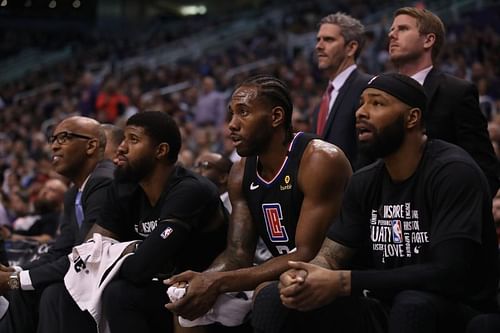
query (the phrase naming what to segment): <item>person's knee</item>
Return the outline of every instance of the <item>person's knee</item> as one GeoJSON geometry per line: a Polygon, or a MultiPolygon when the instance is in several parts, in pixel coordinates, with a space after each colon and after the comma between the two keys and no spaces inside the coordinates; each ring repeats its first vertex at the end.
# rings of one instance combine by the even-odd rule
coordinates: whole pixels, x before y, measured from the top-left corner
{"type": "Polygon", "coordinates": [[[253,302],[253,313],[259,314],[260,312],[267,313],[268,308],[273,308],[277,306],[282,306],[280,298],[278,286],[278,282],[271,282],[255,291],[253,302]]]}
{"type": "Polygon", "coordinates": [[[63,283],[56,283],[48,286],[44,289],[41,295],[40,302],[40,308],[54,308],[67,293],[69,295],[63,283]]]}
{"type": "Polygon", "coordinates": [[[115,280],[109,283],[105,288],[102,294],[102,305],[104,310],[108,313],[112,313],[114,309],[123,305],[125,301],[125,298],[128,293],[129,292],[125,280],[115,280]]]}
{"type": "Polygon", "coordinates": [[[401,331],[412,332],[432,332],[437,323],[437,312],[435,304],[435,295],[425,292],[413,290],[408,290],[399,293],[395,298],[392,305],[389,317],[389,332],[397,332],[401,331]]]}
{"type": "Polygon", "coordinates": [[[282,305],[280,298],[278,286],[278,282],[273,282],[262,288],[259,291],[254,297],[254,301],[252,313],[252,325],[257,332],[278,332],[281,328],[286,320],[289,310],[282,305]]]}
{"type": "Polygon", "coordinates": [[[402,307],[419,309],[417,308],[428,308],[433,306],[435,296],[432,294],[427,292],[415,290],[405,290],[396,295],[393,302],[393,308],[398,308],[402,307]]]}
{"type": "Polygon", "coordinates": [[[477,316],[470,321],[467,327],[466,333],[496,333],[500,332],[500,312],[495,314],[482,314],[477,316]]]}

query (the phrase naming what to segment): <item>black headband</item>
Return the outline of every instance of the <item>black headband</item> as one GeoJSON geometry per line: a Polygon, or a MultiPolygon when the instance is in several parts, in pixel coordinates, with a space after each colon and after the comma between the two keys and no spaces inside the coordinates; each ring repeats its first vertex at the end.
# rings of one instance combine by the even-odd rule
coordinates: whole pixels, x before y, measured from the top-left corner
{"type": "Polygon", "coordinates": [[[424,115],[426,108],[427,98],[422,86],[416,81],[408,76],[396,73],[389,73],[387,74],[383,74],[373,77],[368,83],[365,89],[370,88],[381,90],[395,97],[409,106],[419,108],[424,115]]]}

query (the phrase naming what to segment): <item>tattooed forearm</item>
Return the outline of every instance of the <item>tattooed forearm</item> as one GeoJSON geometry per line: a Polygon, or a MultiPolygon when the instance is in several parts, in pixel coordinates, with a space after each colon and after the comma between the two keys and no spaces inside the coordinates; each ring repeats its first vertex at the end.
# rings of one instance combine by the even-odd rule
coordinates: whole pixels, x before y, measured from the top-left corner
{"type": "Polygon", "coordinates": [[[345,268],[347,263],[354,253],[353,249],[346,247],[327,238],[324,242],[318,254],[315,259],[313,259],[312,263],[325,268],[332,269],[340,269],[345,268]]]}
{"type": "Polygon", "coordinates": [[[209,267],[208,271],[226,271],[238,269],[251,266],[253,261],[253,254],[255,251],[255,245],[248,240],[243,241],[234,241],[229,243],[225,251],[220,254],[209,267]]]}

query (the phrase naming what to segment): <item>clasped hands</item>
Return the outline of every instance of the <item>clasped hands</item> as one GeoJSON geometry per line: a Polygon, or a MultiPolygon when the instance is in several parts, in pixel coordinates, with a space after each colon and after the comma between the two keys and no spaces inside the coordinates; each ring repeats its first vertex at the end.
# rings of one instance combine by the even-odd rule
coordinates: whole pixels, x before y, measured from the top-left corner
{"type": "Polygon", "coordinates": [[[289,261],[290,269],[282,274],[278,285],[281,301],[286,307],[302,311],[309,311],[320,307],[330,303],[340,296],[346,296],[350,294],[350,271],[330,270],[313,264],[301,262],[289,261]]]}

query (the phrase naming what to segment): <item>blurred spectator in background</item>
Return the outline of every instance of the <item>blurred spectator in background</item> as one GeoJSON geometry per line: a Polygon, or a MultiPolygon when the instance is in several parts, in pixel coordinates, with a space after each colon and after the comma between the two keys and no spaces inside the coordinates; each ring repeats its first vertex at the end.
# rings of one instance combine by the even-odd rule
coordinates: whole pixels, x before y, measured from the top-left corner
{"type": "Polygon", "coordinates": [[[8,215],[11,221],[11,225],[15,220],[16,218],[25,216],[29,213],[30,209],[29,196],[28,198],[27,194],[19,190],[13,192],[6,196],[8,204],[8,215]]]}
{"type": "Polygon", "coordinates": [[[123,129],[117,126],[110,124],[102,124],[101,127],[104,131],[106,138],[106,145],[104,153],[104,159],[112,160],[116,156],[118,147],[124,138],[124,133],[123,129]]]}
{"type": "Polygon", "coordinates": [[[118,80],[113,77],[109,77],[105,84],[103,88],[99,93],[97,97],[96,103],[97,115],[97,120],[104,123],[114,123],[117,118],[125,113],[126,108],[129,103],[129,98],[121,92],[118,80]]]}
{"type": "Polygon", "coordinates": [[[479,96],[479,104],[481,111],[485,117],[488,121],[492,119],[498,112],[496,108],[495,101],[493,97],[489,95],[488,90],[488,80],[485,78],[480,78],[477,83],[478,90],[479,96]]]}
{"type": "Polygon", "coordinates": [[[292,127],[294,132],[309,132],[311,128],[310,125],[309,118],[304,114],[299,111],[295,110],[294,110],[292,114],[292,127]]]}
{"type": "Polygon", "coordinates": [[[211,126],[216,128],[222,125],[226,116],[226,104],[225,97],[223,94],[216,90],[216,83],[214,77],[207,76],[202,79],[201,91],[198,95],[197,102],[194,108],[194,122],[199,127],[211,126]]]}
{"type": "Polygon", "coordinates": [[[83,116],[96,117],[96,103],[98,91],[99,88],[94,76],[90,71],[84,71],[81,76],[77,86],[79,90],[79,102],[77,107],[79,112],[83,116]]]}
{"type": "Polygon", "coordinates": [[[229,213],[231,213],[232,209],[227,190],[227,185],[229,173],[233,163],[226,157],[217,153],[206,152],[199,155],[193,167],[196,172],[212,181],[218,188],[221,200],[229,213]]]}
{"type": "Polygon", "coordinates": [[[37,197],[34,202],[34,212],[16,218],[12,224],[12,228],[5,226],[0,226],[0,235],[4,240],[8,239],[12,241],[25,240],[33,240],[41,243],[45,243],[51,241],[55,237],[61,216],[63,205],[64,197],[67,187],[65,183],[59,179],[49,179],[42,187],[38,193],[37,197]]]}

